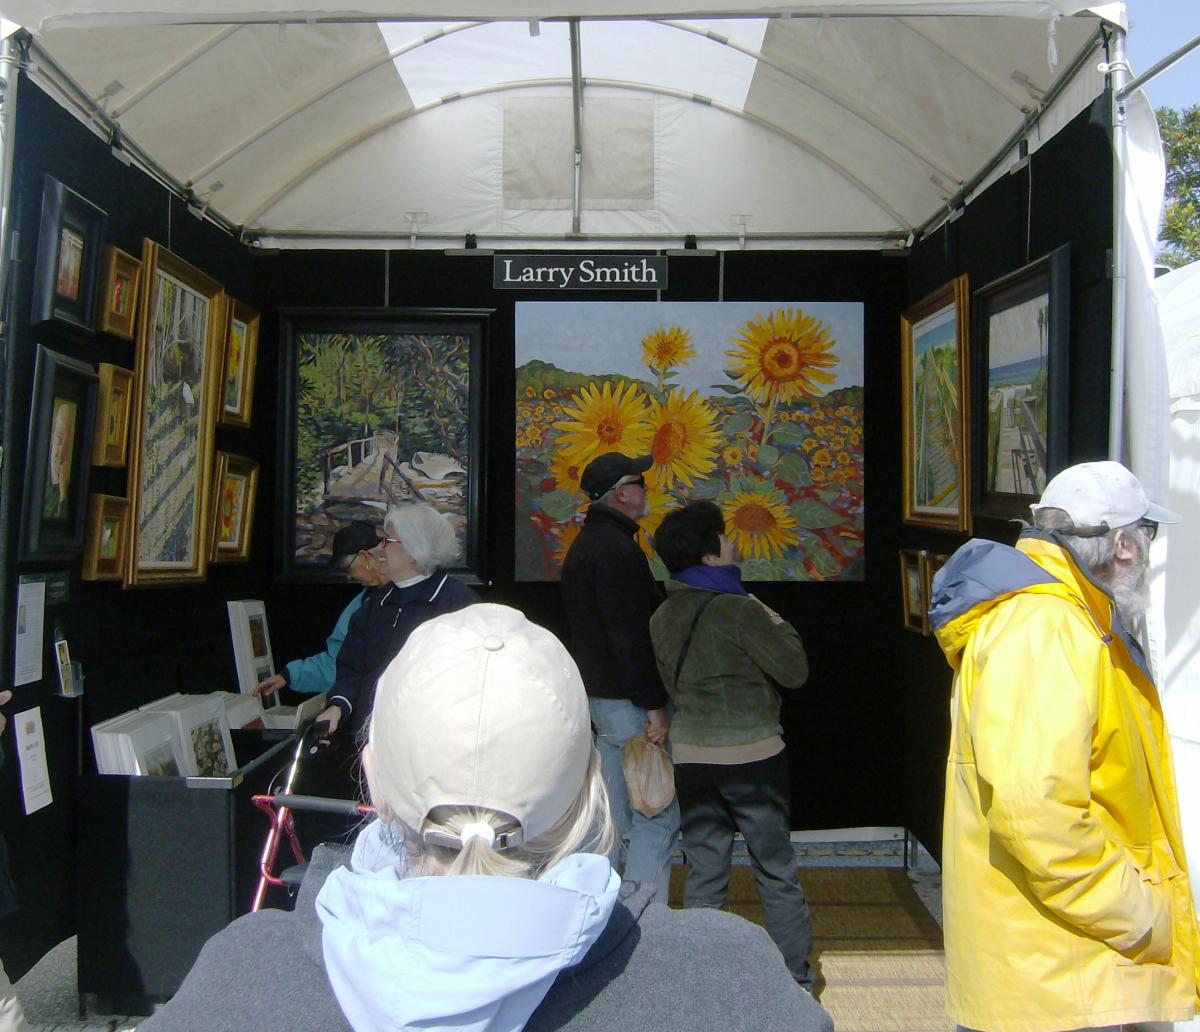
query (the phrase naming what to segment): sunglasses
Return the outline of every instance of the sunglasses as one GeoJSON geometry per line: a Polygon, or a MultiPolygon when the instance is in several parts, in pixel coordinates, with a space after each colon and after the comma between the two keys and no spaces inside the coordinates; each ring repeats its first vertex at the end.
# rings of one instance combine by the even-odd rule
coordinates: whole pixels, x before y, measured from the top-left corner
{"type": "Polygon", "coordinates": [[[1142,529],[1146,530],[1149,541],[1154,541],[1157,535],[1159,527],[1159,523],[1155,521],[1144,518],[1138,521],[1137,526],[1142,529]]]}
{"type": "Polygon", "coordinates": [[[646,483],[644,475],[638,475],[636,478],[626,479],[615,486],[637,486],[643,488],[645,488],[646,483]]]}

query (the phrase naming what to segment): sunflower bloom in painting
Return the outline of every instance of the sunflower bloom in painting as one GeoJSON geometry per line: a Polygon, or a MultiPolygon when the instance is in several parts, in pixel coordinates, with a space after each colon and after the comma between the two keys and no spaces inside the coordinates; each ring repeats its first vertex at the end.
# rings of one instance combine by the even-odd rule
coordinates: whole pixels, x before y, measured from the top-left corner
{"type": "Polygon", "coordinates": [[[572,461],[562,452],[555,452],[550,456],[549,471],[554,481],[556,490],[563,491],[573,494],[580,490],[580,479],[582,472],[582,467],[572,461]]]}
{"type": "Polygon", "coordinates": [[[691,333],[678,326],[663,326],[642,339],[643,361],[648,367],[661,375],[695,356],[696,352],[690,345],[691,333]]]}
{"type": "Polygon", "coordinates": [[[553,556],[554,562],[561,567],[571,546],[581,530],[582,522],[575,520],[571,520],[557,525],[552,533],[554,549],[553,556]]]}
{"type": "Polygon", "coordinates": [[[774,489],[763,491],[740,490],[727,497],[721,504],[727,534],[743,558],[768,559],[780,558],[785,551],[799,543],[796,520],[789,511],[784,500],[774,489]]]}
{"type": "Polygon", "coordinates": [[[689,488],[695,479],[707,476],[714,469],[720,438],[716,425],[716,414],[709,404],[695,392],[685,396],[681,390],[671,390],[664,403],[650,398],[650,424],[652,431],[650,450],[654,464],[647,474],[647,480],[654,485],[667,490],[678,481],[689,488]]]}
{"type": "Polygon", "coordinates": [[[628,455],[641,455],[647,453],[651,435],[646,397],[637,385],[618,381],[615,386],[608,380],[600,386],[592,382],[572,397],[564,409],[565,420],[552,424],[562,432],[557,443],[557,450],[569,464],[582,467],[598,455],[618,451],[628,455]]]}
{"type": "Polygon", "coordinates": [[[762,402],[788,402],[807,397],[822,395],[835,378],[828,370],[837,365],[839,358],[830,352],[836,343],[829,329],[819,320],[790,307],[750,319],[740,328],[740,336],[733,341],[734,349],[725,352],[732,361],[730,371],[749,394],[762,402]]]}
{"type": "Polygon", "coordinates": [[[235,540],[237,535],[240,505],[240,494],[237,483],[227,480],[221,497],[220,514],[219,541],[230,542],[235,540]]]}

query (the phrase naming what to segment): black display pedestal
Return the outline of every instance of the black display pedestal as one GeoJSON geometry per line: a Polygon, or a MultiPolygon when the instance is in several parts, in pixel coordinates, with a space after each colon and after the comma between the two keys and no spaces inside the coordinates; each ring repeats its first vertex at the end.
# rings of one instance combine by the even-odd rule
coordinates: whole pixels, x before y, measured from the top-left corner
{"type": "Polygon", "coordinates": [[[255,756],[229,778],[203,779],[86,774],[81,783],[79,852],[78,988],[82,999],[92,993],[100,1013],[147,1014],[176,992],[206,941],[250,907],[258,876],[257,866],[269,824],[251,802],[251,795],[266,792],[273,776],[290,760],[295,739],[270,737],[251,732],[234,732],[237,756],[255,756]]]}

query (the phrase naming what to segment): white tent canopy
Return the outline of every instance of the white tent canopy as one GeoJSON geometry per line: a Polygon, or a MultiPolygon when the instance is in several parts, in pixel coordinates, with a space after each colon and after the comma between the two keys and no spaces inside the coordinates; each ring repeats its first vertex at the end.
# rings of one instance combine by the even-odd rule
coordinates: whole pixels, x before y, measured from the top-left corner
{"type": "MultiPolygon", "coordinates": [[[[713,245],[901,246],[1007,167],[1003,156],[1024,137],[1031,151],[1102,90],[1099,14],[1072,0],[910,0],[906,3],[790,3],[783,8],[726,0],[710,4],[665,0],[638,12],[609,0],[578,0],[568,11],[544,2],[364,3],[343,11],[316,11],[282,0],[244,10],[237,0],[155,0],[127,2],[0,0],[3,15],[32,30],[34,78],[87,109],[97,132],[113,133],[210,211],[265,243],[305,246],[407,240],[427,247],[461,243],[471,233],[483,244],[541,246],[680,243],[686,234],[713,245]]],[[[1120,22],[1122,4],[1102,11],[1120,22]]]]}

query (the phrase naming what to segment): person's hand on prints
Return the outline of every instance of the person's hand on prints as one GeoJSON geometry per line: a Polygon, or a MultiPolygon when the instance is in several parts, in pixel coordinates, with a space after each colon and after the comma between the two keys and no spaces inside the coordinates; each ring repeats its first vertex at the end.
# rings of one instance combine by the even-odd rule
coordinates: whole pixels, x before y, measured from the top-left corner
{"type": "MultiPolygon", "coordinates": [[[[12,698],[12,690],[5,690],[0,693],[0,706],[8,705],[12,698]]],[[[6,728],[7,720],[3,713],[0,711],[0,734],[2,734],[6,728]]]]}
{"type": "Polygon", "coordinates": [[[647,710],[644,734],[648,741],[656,745],[663,746],[667,739],[670,725],[667,707],[651,710],[647,710]]]}
{"type": "Polygon", "coordinates": [[[287,683],[282,674],[274,674],[259,682],[252,692],[253,695],[273,694],[285,687],[287,683]]]}

